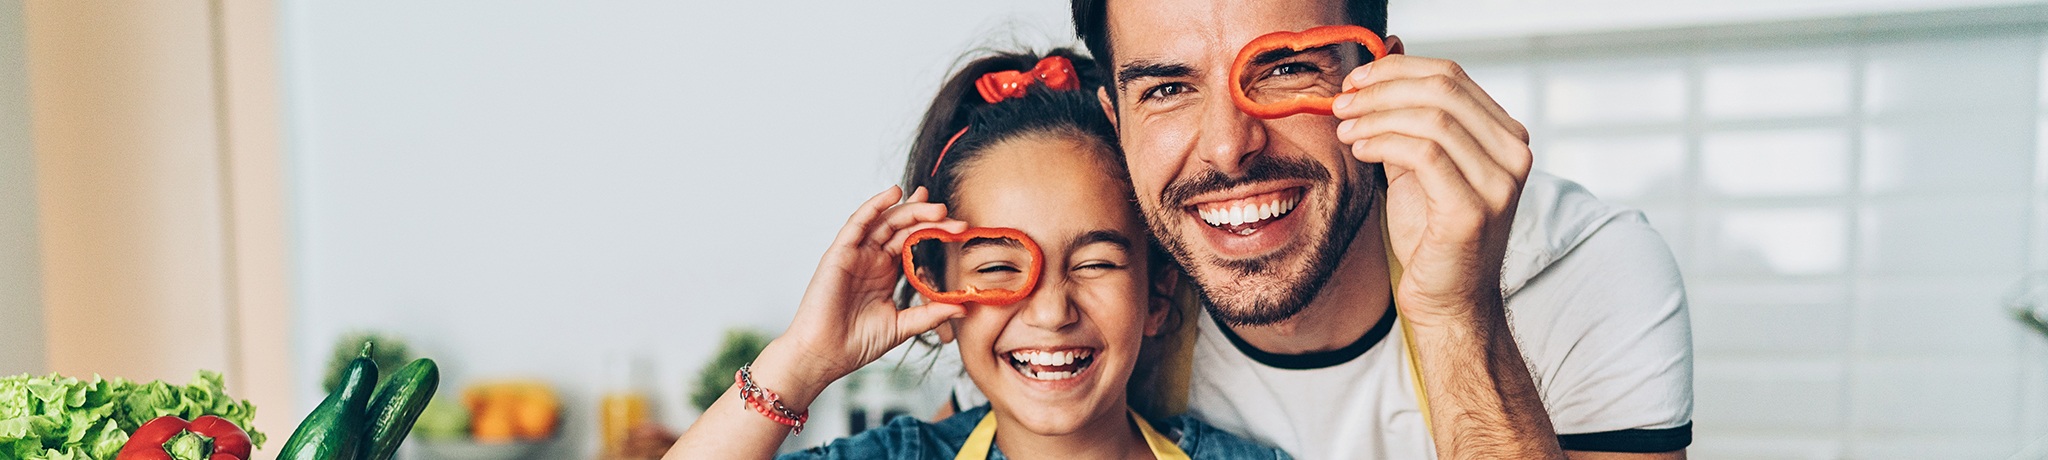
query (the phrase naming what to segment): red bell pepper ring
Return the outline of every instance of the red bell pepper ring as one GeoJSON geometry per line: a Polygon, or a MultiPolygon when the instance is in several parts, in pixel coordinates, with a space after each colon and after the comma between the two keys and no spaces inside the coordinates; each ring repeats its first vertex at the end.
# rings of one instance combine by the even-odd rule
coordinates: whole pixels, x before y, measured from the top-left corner
{"type": "Polygon", "coordinates": [[[1298,32],[1273,32],[1253,39],[1238,54],[1234,61],[1231,73],[1233,103],[1243,112],[1264,119],[1274,119],[1304,113],[1328,116],[1333,114],[1332,105],[1335,97],[1297,97],[1285,100],[1262,103],[1251,99],[1241,84],[1244,70],[1255,57],[1266,52],[1284,49],[1298,51],[1342,43],[1357,43],[1363,45],[1378,59],[1386,57],[1390,52],[1378,34],[1363,27],[1352,25],[1333,25],[1316,27],[1298,32]]]}
{"type": "Polygon", "coordinates": [[[901,256],[904,274],[911,286],[927,299],[934,302],[957,304],[972,302],[989,305],[1004,305],[1017,302],[1028,296],[1035,288],[1040,278],[1044,257],[1041,249],[1034,241],[1021,231],[1010,228],[980,227],[957,233],[935,228],[926,228],[913,233],[904,242],[901,256]],[[926,283],[917,275],[913,257],[913,250],[919,242],[930,240],[945,242],[965,242],[977,238],[1008,238],[1020,242],[1030,255],[1029,266],[1024,268],[1025,281],[1016,289],[968,289],[953,291],[940,291],[926,283]]]}
{"type": "Polygon", "coordinates": [[[213,450],[207,460],[247,460],[253,452],[253,442],[246,432],[231,422],[216,416],[208,415],[197,418],[190,422],[176,416],[161,416],[142,425],[132,434],[117,455],[116,460],[173,460],[165,445],[179,434],[189,431],[212,439],[213,450]]]}

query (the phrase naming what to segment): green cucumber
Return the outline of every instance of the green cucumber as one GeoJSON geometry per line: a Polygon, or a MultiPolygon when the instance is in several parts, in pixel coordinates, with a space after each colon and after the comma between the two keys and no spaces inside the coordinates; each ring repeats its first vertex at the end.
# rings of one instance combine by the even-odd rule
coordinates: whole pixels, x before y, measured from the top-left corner
{"type": "Polygon", "coordinates": [[[372,346],[366,342],[362,351],[344,371],[341,387],[320,403],[297,428],[279,453],[278,460],[360,460],[362,434],[367,418],[366,407],[378,379],[376,364],[368,357],[372,346]]]}
{"type": "Polygon", "coordinates": [[[369,424],[364,434],[362,460],[390,460],[411,430],[416,420],[432,398],[438,387],[438,368],[432,360],[423,358],[415,360],[394,373],[378,389],[369,406],[369,424]]]}

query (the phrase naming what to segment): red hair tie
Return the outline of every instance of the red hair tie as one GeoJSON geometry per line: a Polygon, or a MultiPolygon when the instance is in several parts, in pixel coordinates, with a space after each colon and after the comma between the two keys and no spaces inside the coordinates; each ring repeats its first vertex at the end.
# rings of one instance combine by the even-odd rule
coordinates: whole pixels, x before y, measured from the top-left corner
{"type": "MultiPolygon", "coordinates": [[[[985,102],[992,104],[1023,96],[1032,82],[1039,82],[1056,91],[1069,91],[1079,89],[1079,81],[1072,63],[1069,59],[1061,56],[1049,56],[1041,59],[1032,69],[1024,71],[1010,70],[986,73],[976,80],[976,87],[985,102]]],[[[944,158],[956,141],[966,133],[969,127],[964,127],[949,139],[934,162],[930,175],[935,177],[944,158]]]]}
{"type": "Polygon", "coordinates": [[[1049,56],[1042,59],[1031,69],[1021,72],[1016,70],[993,72],[981,76],[976,82],[976,86],[985,101],[992,104],[1011,98],[1022,97],[1030,84],[1035,81],[1043,83],[1052,90],[1061,91],[1077,90],[1080,86],[1072,62],[1063,56],[1049,56]]]}

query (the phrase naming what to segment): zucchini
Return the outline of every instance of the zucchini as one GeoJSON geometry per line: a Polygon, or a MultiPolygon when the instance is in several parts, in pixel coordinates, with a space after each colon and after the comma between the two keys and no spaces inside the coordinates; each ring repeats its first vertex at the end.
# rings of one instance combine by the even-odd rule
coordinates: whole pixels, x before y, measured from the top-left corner
{"type": "Polygon", "coordinates": [[[394,373],[379,387],[368,408],[369,419],[367,430],[363,435],[361,460],[390,460],[411,430],[415,422],[437,390],[439,377],[437,365],[431,360],[423,358],[415,360],[394,373]]]}
{"type": "Polygon", "coordinates": [[[369,358],[371,344],[365,343],[362,352],[349,365],[344,372],[341,386],[318,405],[296,429],[277,456],[278,460],[360,460],[362,434],[367,418],[366,406],[376,386],[378,374],[374,361],[369,358]]]}

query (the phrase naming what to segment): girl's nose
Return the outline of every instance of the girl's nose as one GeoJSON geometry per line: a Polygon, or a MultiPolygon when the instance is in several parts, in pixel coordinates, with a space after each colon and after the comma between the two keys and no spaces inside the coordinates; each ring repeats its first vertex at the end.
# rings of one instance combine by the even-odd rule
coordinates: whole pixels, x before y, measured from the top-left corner
{"type": "Polygon", "coordinates": [[[1019,314],[1027,325],[1049,331],[1057,331],[1075,323],[1079,315],[1067,293],[1067,289],[1058,282],[1042,282],[1031,296],[1022,301],[1024,305],[1019,314]]]}

